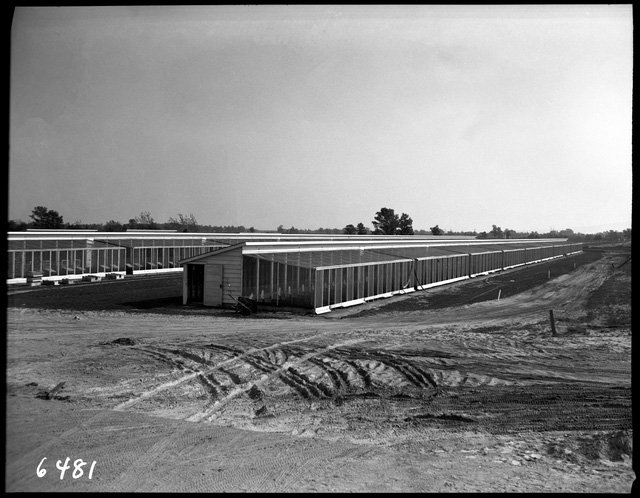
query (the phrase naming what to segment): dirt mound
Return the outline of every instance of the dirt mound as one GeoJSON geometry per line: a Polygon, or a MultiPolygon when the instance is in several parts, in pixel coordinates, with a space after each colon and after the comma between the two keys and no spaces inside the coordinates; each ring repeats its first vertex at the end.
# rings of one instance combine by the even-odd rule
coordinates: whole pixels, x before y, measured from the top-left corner
{"type": "Polygon", "coordinates": [[[563,440],[554,443],[550,443],[547,448],[547,453],[554,458],[577,464],[583,464],[586,462],[592,462],[600,460],[621,461],[631,458],[633,453],[633,439],[630,431],[616,431],[599,433],[574,439],[570,442],[563,440]]]}
{"type": "MultiPolygon", "coordinates": [[[[44,390],[39,391],[36,395],[37,398],[45,400],[50,400],[54,399],[56,400],[67,401],[71,396],[63,396],[59,393],[64,387],[65,383],[64,381],[59,383],[52,389],[50,391],[44,390]]],[[[30,383],[33,385],[37,386],[37,383],[30,383]]]]}
{"type": "Polygon", "coordinates": [[[136,344],[136,341],[130,338],[119,338],[112,341],[109,341],[101,343],[101,345],[127,345],[131,346],[136,344]]]}

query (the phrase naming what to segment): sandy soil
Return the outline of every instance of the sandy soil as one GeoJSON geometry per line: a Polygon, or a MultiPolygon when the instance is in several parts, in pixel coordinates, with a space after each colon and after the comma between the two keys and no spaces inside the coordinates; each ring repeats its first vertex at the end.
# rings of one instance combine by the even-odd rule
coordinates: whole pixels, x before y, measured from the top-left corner
{"type": "MultiPolygon", "coordinates": [[[[634,481],[631,406],[631,249],[618,246],[532,288],[509,294],[507,284],[526,274],[511,272],[381,301],[316,317],[287,314],[244,317],[229,312],[165,313],[175,300],[155,295],[166,305],[158,314],[149,306],[133,306],[135,312],[91,310],[86,303],[63,310],[27,307],[27,294],[50,300],[68,290],[13,290],[8,309],[6,491],[223,491],[586,492],[629,492],[634,481]],[[470,298],[503,287],[505,297],[477,302],[470,298]],[[69,457],[71,466],[62,480],[55,463],[69,457]],[[87,462],[83,475],[72,474],[77,458],[87,462]],[[430,306],[445,294],[454,307],[430,306]],[[554,311],[557,333],[550,332],[549,309],[554,311]],[[47,474],[39,478],[36,470],[44,457],[47,474]],[[88,467],[95,461],[91,480],[88,467]]],[[[117,284],[89,284],[88,291],[102,298],[117,284]]],[[[538,273],[552,271],[540,264],[538,273]]]]}

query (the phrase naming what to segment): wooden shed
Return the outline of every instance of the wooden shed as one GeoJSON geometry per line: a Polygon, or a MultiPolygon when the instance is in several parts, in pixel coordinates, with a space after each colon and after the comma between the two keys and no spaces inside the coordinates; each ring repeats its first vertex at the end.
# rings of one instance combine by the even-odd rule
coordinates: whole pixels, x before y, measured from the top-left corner
{"type": "Polygon", "coordinates": [[[242,283],[243,243],[189,258],[179,262],[183,267],[183,304],[202,304],[206,306],[220,307],[231,306],[235,304],[234,298],[242,295],[242,283]]]}

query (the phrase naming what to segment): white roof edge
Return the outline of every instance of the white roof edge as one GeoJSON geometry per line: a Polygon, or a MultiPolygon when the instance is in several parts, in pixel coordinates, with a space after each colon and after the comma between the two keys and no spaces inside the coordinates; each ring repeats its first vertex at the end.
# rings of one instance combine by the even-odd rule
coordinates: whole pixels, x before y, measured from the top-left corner
{"type": "MultiPolygon", "coordinates": [[[[561,243],[566,243],[567,239],[555,239],[490,239],[468,240],[444,240],[437,243],[414,241],[395,242],[391,241],[361,241],[360,243],[352,241],[273,241],[269,242],[259,241],[243,241],[215,251],[211,251],[182,260],[178,264],[188,263],[207,257],[243,247],[243,254],[254,255],[269,253],[300,252],[328,251],[337,250],[364,250],[380,248],[391,249],[413,248],[418,247],[424,248],[450,246],[487,245],[526,243],[530,244],[554,242],[561,243]]],[[[399,255],[398,260],[408,259],[399,255]]]]}
{"type": "Polygon", "coordinates": [[[444,239],[440,240],[432,239],[416,239],[412,240],[402,239],[396,241],[387,239],[381,240],[328,240],[324,241],[320,240],[308,241],[301,240],[273,241],[245,241],[247,246],[253,246],[276,245],[280,246],[293,245],[343,245],[348,244],[361,246],[366,245],[393,244],[393,245],[404,246],[410,244],[422,246],[432,244],[478,244],[522,243],[525,242],[529,243],[550,242],[566,242],[567,238],[533,239],[528,239],[444,239]]]}
{"type": "Polygon", "coordinates": [[[426,248],[430,247],[453,246],[484,245],[527,243],[531,244],[552,242],[565,243],[567,239],[483,239],[471,241],[470,240],[451,240],[445,241],[438,241],[438,243],[414,241],[363,241],[359,243],[352,241],[317,241],[313,242],[301,241],[267,242],[260,242],[246,241],[244,254],[257,254],[269,252],[294,252],[319,251],[342,250],[363,250],[379,248],[396,249],[417,247],[426,248]]]}

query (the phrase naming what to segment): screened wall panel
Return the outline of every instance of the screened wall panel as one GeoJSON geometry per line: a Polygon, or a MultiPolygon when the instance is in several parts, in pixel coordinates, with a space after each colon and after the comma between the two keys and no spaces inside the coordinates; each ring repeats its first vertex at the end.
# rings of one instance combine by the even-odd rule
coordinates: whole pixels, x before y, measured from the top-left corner
{"type": "MultiPolygon", "coordinates": [[[[256,257],[252,256],[243,256],[243,271],[242,278],[243,282],[242,297],[255,300],[260,304],[279,306],[290,306],[310,308],[314,306],[314,286],[311,281],[312,270],[292,264],[270,260],[267,256],[256,257]]],[[[328,290],[323,283],[321,288],[325,294],[325,299],[328,300],[328,290]]],[[[295,255],[291,258],[293,263],[297,263],[298,259],[295,255]]]]}

